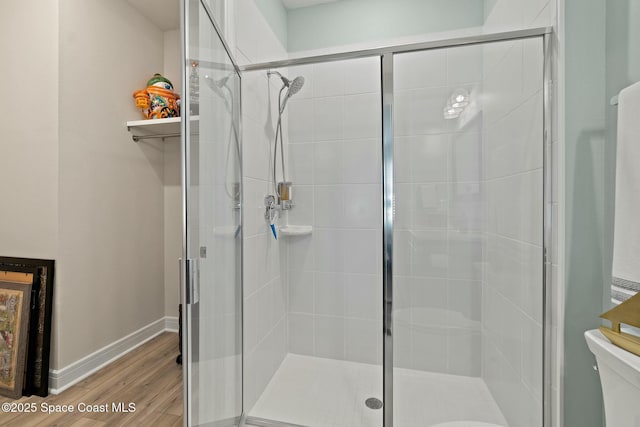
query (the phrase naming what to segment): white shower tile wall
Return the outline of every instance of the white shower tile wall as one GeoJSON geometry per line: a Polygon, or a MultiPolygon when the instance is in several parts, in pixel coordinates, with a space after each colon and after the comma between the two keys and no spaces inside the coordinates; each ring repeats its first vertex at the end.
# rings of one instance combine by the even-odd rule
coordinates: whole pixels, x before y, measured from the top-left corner
{"type": "MultiPolygon", "coordinates": [[[[274,192],[268,178],[270,173],[269,165],[270,153],[269,146],[274,130],[267,125],[267,108],[263,108],[261,117],[251,117],[251,111],[248,107],[243,115],[244,191],[243,195],[244,239],[244,250],[243,275],[245,308],[244,312],[245,390],[246,402],[248,409],[253,405],[266,386],[286,354],[286,284],[281,264],[282,242],[274,239],[264,218],[264,196],[274,192]]],[[[269,105],[268,91],[274,100],[280,88],[276,82],[269,83],[265,73],[245,73],[243,80],[243,105],[254,103],[265,106],[269,105]]]]}
{"type": "MultiPolygon", "coordinates": [[[[483,122],[484,136],[484,178],[487,196],[485,201],[486,237],[482,306],[482,375],[509,424],[532,427],[542,425],[543,291],[542,215],[543,143],[543,44],[539,38],[521,41],[486,45],[483,52],[483,82],[485,97],[483,122]]],[[[556,0],[497,0],[485,3],[485,31],[489,32],[556,25],[556,0]]],[[[560,411],[557,388],[554,388],[553,425],[558,425],[560,411]]],[[[557,236],[549,249],[554,266],[551,271],[557,272],[557,236]]],[[[552,142],[546,149],[556,159],[558,138],[553,137],[552,142]]],[[[557,218],[557,194],[553,193],[552,217],[557,218]]],[[[553,314],[552,335],[557,338],[557,317],[553,314]]],[[[554,363],[554,384],[558,385],[557,368],[554,363]]],[[[553,283],[559,283],[553,274],[553,283]]]]}
{"type": "Polygon", "coordinates": [[[483,121],[484,139],[484,185],[486,189],[485,209],[486,225],[485,266],[483,278],[482,313],[482,375],[509,424],[532,427],[542,425],[543,289],[543,251],[542,247],[543,227],[543,44],[540,38],[491,44],[484,47],[484,63],[483,82],[485,97],[483,121]]]}
{"type": "Polygon", "coordinates": [[[380,65],[378,57],[292,67],[287,72],[292,76],[304,76],[306,85],[289,103],[288,166],[296,206],[288,214],[289,225],[313,225],[313,235],[289,238],[287,260],[289,347],[290,353],[367,363],[382,363],[381,288],[381,142],[379,138],[381,128],[380,65]]]}
{"type": "Polygon", "coordinates": [[[395,163],[396,201],[394,271],[395,336],[394,347],[394,363],[396,367],[441,373],[479,377],[481,372],[480,352],[481,284],[483,243],[482,224],[482,122],[479,115],[482,72],[482,48],[477,46],[420,52],[397,55],[394,59],[395,119],[395,163]],[[457,120],[444,119],[444,109],[453,92],[461,88],[468,90],[472,102],[457,120]]]}
{"type": "MultiPolygon", "coordinates": [[[[271,172],[270,165],[277,112],[277,98],[281,85],[280,79],[268,78],[266,71],[242,73],[243,191],[243,240],[244,354],[244,407],[246,412],[250,411],[283,361],[287,351],[287,299],[286,282],[283,265],[285,261],[283,241],[274,239],[264,218],[264,196],[275,193],[269,181],[271,172]]],[[[286,52],[262,16],[254,2],[235,2],[236,12],[236,58],[239,63],[247,64],[275,57],[284,57],[286,52]]]]}

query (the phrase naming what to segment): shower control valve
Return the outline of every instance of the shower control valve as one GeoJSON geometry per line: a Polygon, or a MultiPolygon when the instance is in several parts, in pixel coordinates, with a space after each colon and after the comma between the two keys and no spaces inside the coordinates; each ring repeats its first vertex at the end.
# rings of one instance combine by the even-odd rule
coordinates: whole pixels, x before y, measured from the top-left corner
{"type": "Polygon", "coordinates": [[[276,202],[276,197],[273,195],[268,195],[264,197],[265,211],[265,219],[270,222],[272,222],[275,216],[275,212],[277,211],[278,207],[277,203],[276,202]]]}

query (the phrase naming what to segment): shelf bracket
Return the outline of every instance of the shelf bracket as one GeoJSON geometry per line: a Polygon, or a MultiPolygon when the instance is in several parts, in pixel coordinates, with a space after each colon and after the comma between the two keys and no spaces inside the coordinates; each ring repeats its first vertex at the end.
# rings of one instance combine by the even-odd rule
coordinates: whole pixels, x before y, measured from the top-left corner
{"type": "Polygon", "coordinates": [[[146,135],[132,135],[132,137],[133,141],[137,143],[138,142],[142,140],[149,139],[161,139],[164,141],[166,138],[179,137],[182,135],[179,133],[171,133],[169,134],[146,135]]]}

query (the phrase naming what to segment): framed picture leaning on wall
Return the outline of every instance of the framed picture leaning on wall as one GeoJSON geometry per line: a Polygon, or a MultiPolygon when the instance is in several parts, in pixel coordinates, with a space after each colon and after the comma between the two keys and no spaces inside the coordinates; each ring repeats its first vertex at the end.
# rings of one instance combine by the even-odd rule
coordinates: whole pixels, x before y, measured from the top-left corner
{"type": "Polygon", "coordinates": [[[21,398],[23,389],[25,356],[27,347],[31,294],[31,284],[17,283],[0,281],[0,394],[12,398],[21,398]]]}
{"type": "Polygon", "coordinates": [[[2,280],[2,274],[33,273],[30,309],[29,319],[30,317],[29,339],[26,357],[26,377],[23,386],[23,394],[27,396],[34,395],[44,397],[48,396],[51,337],[54,273],[55,262],[52,260],[0,257],[0,280],[2,280]]]}

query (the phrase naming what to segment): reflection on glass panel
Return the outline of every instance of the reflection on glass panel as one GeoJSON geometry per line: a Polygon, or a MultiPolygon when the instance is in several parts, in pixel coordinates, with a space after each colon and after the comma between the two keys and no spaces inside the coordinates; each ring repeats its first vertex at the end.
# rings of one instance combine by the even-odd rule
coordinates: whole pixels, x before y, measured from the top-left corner
{"type": "Polygon", "coordinates": [[[394,237],[394,426],[435,425],[456,421],[483,422],[498,425],[541,426],[542,410],[542,176],[543,131],[542,112],[542,40],[531,39],[394,55],[395,160],[396,217],[394,237]]]}
{"type": "Polygon", "coordinates": [[[226,34],[226,24],[225,20],[226,12],[226,0],[203,0],[208,6],[213,15],[213,18],[222,34],[226,34]]]}
{"type": "Polygon", "coordinates": [[[191,325],[188,338],[190,347],[189,376],[191,425],[202,425],[230,421],[236,423],[242,411],[242,371],[241,262],[242,238],[240,205],[241,195],[241,150],[239,134],[240,80],[200,1],[190,1],[189,43],[187,57],[188,94],[189,104],[181,106],[189,123],[188,145],[189,149],[188,190],[188,257],[198,261],[199,300],[186,311],[191,325]]]}

